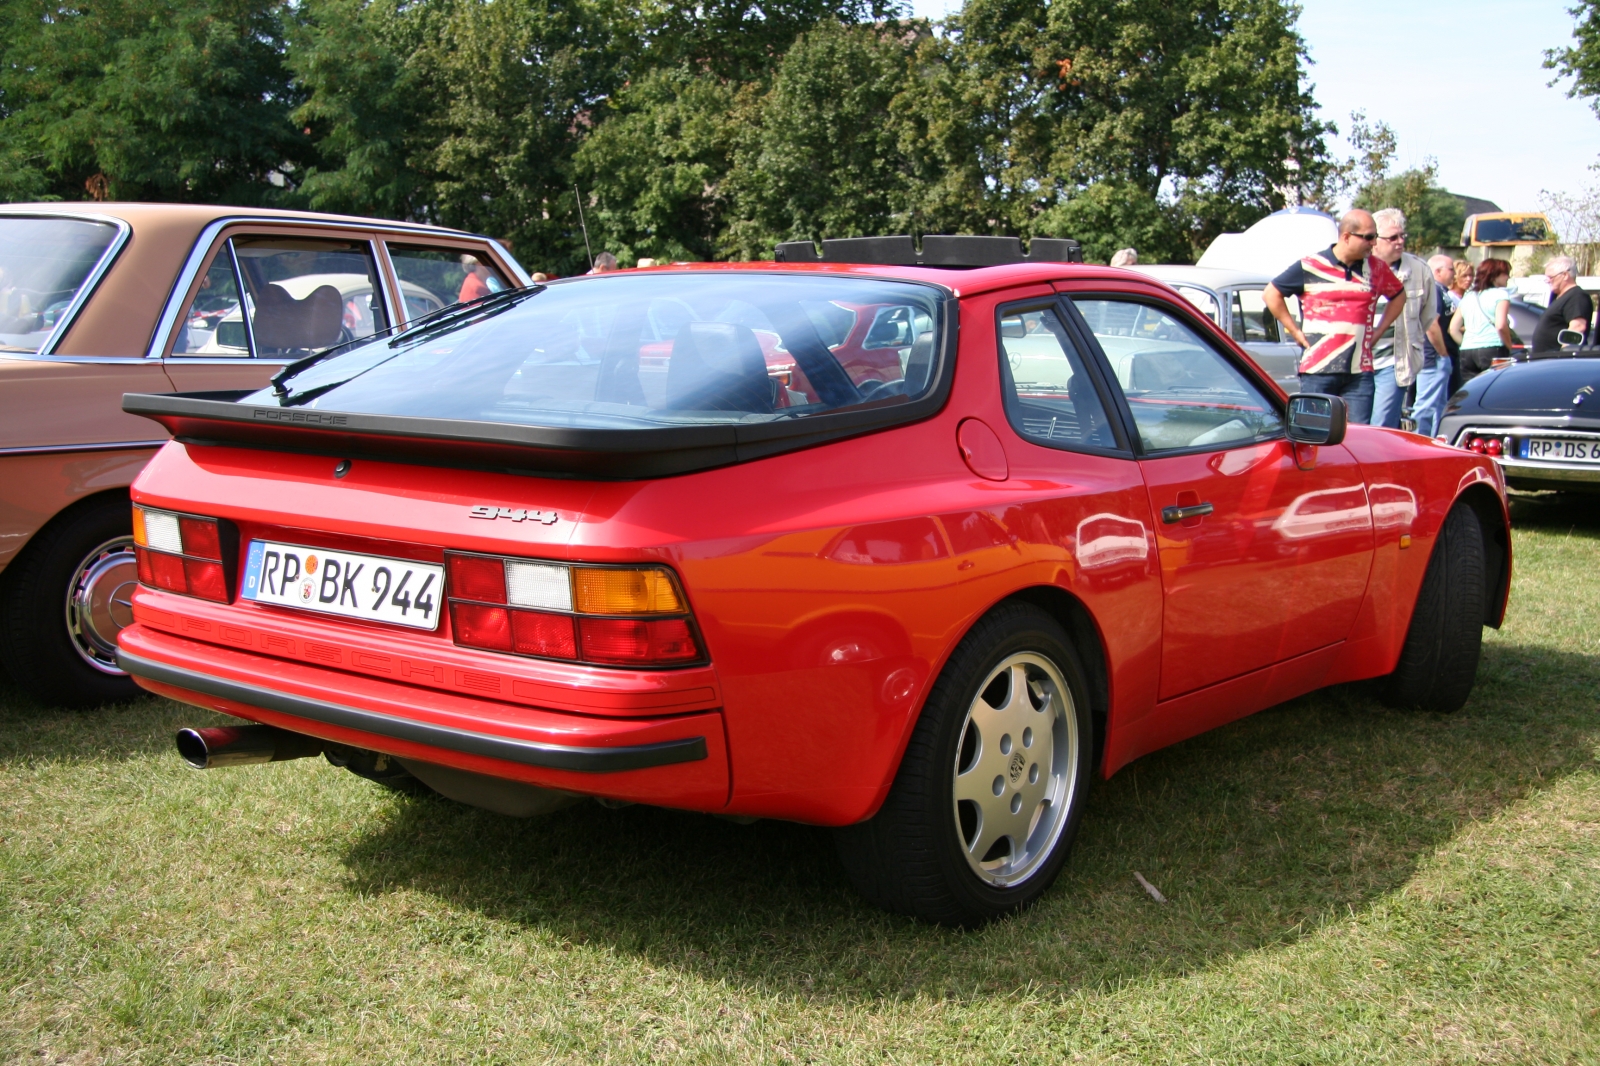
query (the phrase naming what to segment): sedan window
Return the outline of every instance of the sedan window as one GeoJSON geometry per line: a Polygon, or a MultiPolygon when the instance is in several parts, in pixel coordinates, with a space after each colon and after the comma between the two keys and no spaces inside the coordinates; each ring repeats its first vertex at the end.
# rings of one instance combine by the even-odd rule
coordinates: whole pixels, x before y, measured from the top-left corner
{"type": "Polygon", "coordinates": [[[234,237],[219,248],[186,311],[171,352],[177,356],[244,357],[255,356],[277,360],[297,359],[316,351],[371,336],[388,328],[388,320],[368,242],[363,241],[276,237],[234,237]]]}
{"type": "Polygon", "coordinates": [[[1188,286],[1180,285],[1176,287],[1178,293],[1214,322],[1219,322],[1219,306],[1212,293],[1206,290],[1188,286]]]}
{"type": "Polygon", "coordinates": [[[458,249],[391,243],[386,247],[400,283],[408,322],[445,307],[479,298],[511,287],[499,270],[483,255],[475,255],[458,249]]]}
{"type": "Polygon", "coordinates": [[[1074,304],[1087,321],[1114,372],[1116,381],[1128,402],[1145,452],[1154,453],[1204,446],[1228,446],[1281,436],[1281,418],[1259,389],[1219,353],[1182,322],[1153,305],[1118,299],[1074,298],[1074,304]]]}
{"type": "Polygon", "coordinates": [[[1279,343],[1278,323],[1266,307],[1264,299],[1264,290],[1260,288],[1236,289],[1232,295],[1232,313],[1231,332],[1234,339],[1243,343],[1255,342],[1279,343]]]}
{"type": "Polygon", "coordinates": [[[0,352],[38,353],[115,237],[118,230],[110,224],[69,219],[9,217],[0,220],[0,352]]]}

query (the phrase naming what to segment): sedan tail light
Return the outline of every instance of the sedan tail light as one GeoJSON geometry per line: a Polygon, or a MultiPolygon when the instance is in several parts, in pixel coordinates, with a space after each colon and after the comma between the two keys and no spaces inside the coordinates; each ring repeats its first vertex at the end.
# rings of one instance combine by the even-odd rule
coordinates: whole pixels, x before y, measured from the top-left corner
{"type": "Polygon", "coordinates": [[[572,566],[516,558],[447,553],[446,561],[453,634],[456,644],[519,655],[620,666],[678,666],[704,660],[685,599],[672,572],[660,567],[572,566]]]}
{"type": "Polygon", "coordinates": [[[133,511],[133,530],[139,580],[148,586],[225,603],[231,600],[232,576],[237,536],[231,524],[212,518],[179,514],[134,506],[133,511]]]}

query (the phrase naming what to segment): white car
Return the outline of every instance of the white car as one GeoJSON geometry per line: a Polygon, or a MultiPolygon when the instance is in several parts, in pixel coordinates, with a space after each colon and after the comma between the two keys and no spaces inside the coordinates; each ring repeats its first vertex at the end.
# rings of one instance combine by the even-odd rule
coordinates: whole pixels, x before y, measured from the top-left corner
{"type": "MultiPolygon", "coordinates": [[[[1267,275],[1237,270],[1183,265],[1140,265],[1131,269],[1166,283],[1233,337],[1276,382],[1291,394],[1299,391],[1297,369],[1301,349],[1281,332],[1279,324],[1265,308],[1263,290],[1272,279],[1267,275]]],[[[1298,319],[1298,300],[1290,297],[1289,306],[1298,319]]]]}

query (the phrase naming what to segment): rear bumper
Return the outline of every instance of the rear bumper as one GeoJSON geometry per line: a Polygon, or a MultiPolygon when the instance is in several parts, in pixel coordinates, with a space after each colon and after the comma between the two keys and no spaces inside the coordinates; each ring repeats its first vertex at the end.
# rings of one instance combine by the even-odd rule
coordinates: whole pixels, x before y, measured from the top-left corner
{"type": "Polygon", "coordinates": [[[135,623],[120,634],[119,662],[144,688],[180,701],[344,744],[537,785],[619,799],[700,810],[719,810],[727,804],[730,775],[720,712],[704,711],[665,717],[595,717],[471,698],[205,644],[135,623]]]}
{"type": "Polygon", "coordinates": [[[1522,460],[1496,458],[1508,483],[1514,486],[1548,486],[1554,488],[1600,487],[1600,466],[1590,465],[1547,463],[1522,460]]]}

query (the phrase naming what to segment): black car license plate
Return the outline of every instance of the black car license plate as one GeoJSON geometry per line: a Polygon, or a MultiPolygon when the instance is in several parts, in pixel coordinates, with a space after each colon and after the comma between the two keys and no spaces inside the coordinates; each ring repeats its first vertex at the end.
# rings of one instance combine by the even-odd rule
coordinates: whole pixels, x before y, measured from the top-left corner
{"type": "Polygon", "coordinates": [[[1521,458],[1540,460],[1600,464],[1600,438],[1594,439],[1530,438],[1522,441],[1519,453],[1521,458]]]}

